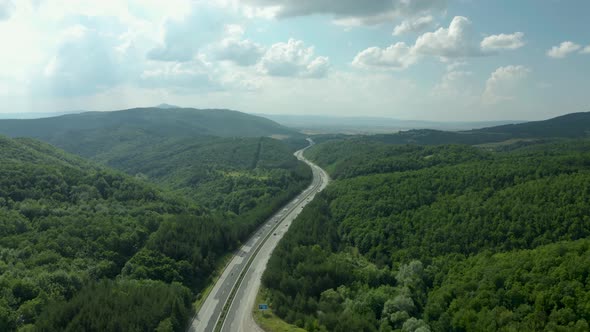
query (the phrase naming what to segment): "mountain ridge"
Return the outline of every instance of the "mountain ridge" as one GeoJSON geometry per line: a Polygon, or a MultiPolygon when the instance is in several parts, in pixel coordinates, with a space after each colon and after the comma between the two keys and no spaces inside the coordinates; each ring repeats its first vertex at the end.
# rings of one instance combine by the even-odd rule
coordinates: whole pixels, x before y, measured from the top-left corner
{"type": "Polygon", "coordinates": [[[142,108],[135,108],[126,110],[106,112],[91,112],[63,115],[54,118],[0,120],[0,134],[12,137],[29,137],[41,140],[72,153],[91,158],[116,149],[124,148],[129,151],[140,147],[144,148],[164,141],[212,137],[255,137],[274,136],[302,138],[301,134],[294,130],[280,125],[270,120],[231,110],[182,108],[174,109],[142,108]]]}
{"type": "MultiPolygon", "coordinates": [[[[8,119],[0,120],[0,133],[6,134],[10,136],[33,136],[27,134],[27,126],[36,125],[36,130],[42,129],[42,125],[46,128],[45,133],[55,131],[55,129],[91,129],[103,127],[107,125],[120,125],[122,121],[135,121],[145,125],[150,125],[153,120],[165,121],[166,126],[177,127],[172,129],[204,129],[204,133],[209,135],[226,137],[241,136],[270,136],[270,134],[296,134],[294,130],[280,125],[268,119],[251,115],[237,111],[222,109],[206,109],[184,108],[164,109],[151,107],[143,107],[121,110],[101,112],[96,111],[73,114],[67,114],[54,117],[38,119],[8,119]],[[239,125],[256,125],[259,127],[235,129],[235,124],[228,126],[228,120],[245,121],[239,125]],[[200,123],[196,121],[208,120],[208,123],[200,123]],[[214,126],[207,130],[205,125],[214,126]],[[231,128],[225,130],[221,125],[231,128]],[[75,123],[76,127],[72,128],[75,123]]],[[[35,135],[40,136],[45,132],[42,130],[35,135]]],[[[161,126],[162,122],[157,124],[161,126]]]]}
{"type": "Polygon", "coordinates": [[[425,144],[429,145],[452,144],[460,144],[475,145],[489,143],[497,143],[517,139],[548,139],[571,138],[583,138],[590,137],[590,112],[576,112],[545,120],[504,125],[466,131],[447,131],[428,129],[417,129],[391,134],[381,134],[372,136],[374,140],[393,144],[425,144]]]}

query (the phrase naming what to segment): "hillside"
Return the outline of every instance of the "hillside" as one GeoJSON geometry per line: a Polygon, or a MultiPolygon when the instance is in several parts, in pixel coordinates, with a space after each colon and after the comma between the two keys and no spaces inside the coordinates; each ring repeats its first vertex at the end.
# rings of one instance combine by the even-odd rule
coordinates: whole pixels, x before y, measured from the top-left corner
{"type": "Polygon", "coordinates": [[[226,254],[234,250],[274,211],[306,186],[310,179],[310,172],[295,160],[289,147],[271,138],[224,139],[198,147],[187,143],[175,148],[169,146],[130,164],[136,167],[142,163],[146,173],[163,173],[159,188],[146,181],[147,175],[130,176],[87,161],[30,138],[11,139],[0,136],[0,265],[2,272],[0,283],[4,292],[0,301],[0,330],[9,331],[31,324],[44,331],[79,330],[108,330],[120,325],[123,330],[154,330],[160,323],[176,331],[183,330],[191,314],[191,303],[208,284],[212,273],[226,254]],[[116,316],[130,310],[143,313],[138,315],[116,316]],[[169,158],[159,154],[169,150],[169,158]],[[123,297],[122,293],[133,294],[131,298],[123,297]],[[115,322],[104,317],[118,317],[115,322]]]}
{"type": "Polygon", "coordinates": [[[383,144],[364,138],[325,141],[311,148],[306,155],[328,170],[334,180],[328,188],[303,211],[273,253],[263,277],[263,284],[268,290],[273,312],[288,322],[312,331],[479,331],[485,330],[526,331],[588,331],[590,316],[587,306],[590,266],[588,262],[590,229],[590,141],[586,139],[568,140],[526,146],[505,151],[489,151],[465,145],[444,145],[432,146],[383,144]]]}
{"type": "Polygon", "coordinates": [[[204,110],[185,108],[164,109],[156,108],[138,108],[126,110],[109,112],[91,112],[66,115],[50,118],[18,120],[0,120],[0,133],[12,137],[33,137],[52,144],[69,152],[91,158],[123,145],[129,150],[146,146],[163,140],[176,139],[199,138],[208,136],[225,137],[259,137],[276,135],[294,137],[301,137],[298,133],[267,119],[229,110],[204,110]]]}
{"type": "Polygon", "coordinates": [[[573,113],[542,121],[537,121],[515,124],[504,125],[480,129],[475,131],[479,133],[488,133],[509,135],[513,138],[547,138],[558,137],[567,138],[590,137],[590,112],[580,112],[578,113],[573,113]]]}
{"type": "Polygon", "coordinates": [[[269,138],[223,138],[206,137],[199,139],[170,140],[133,151],[114,151],[96,158],[105,161],[110,166],[156,183],[162,187],[187,197],[211,209],[241,214],[260,204],[267,204],[286,193],[294,194],[296,189],[310,179],[309,169],[294,158],[290,147],[281,141],[269,138]]]}
{"type": "MultiPolygon", "coordinates": [[[[51,318],[45,313],[47,309],[60,310],[62,301],[68,301],[80,291],[90,292],[87,286],[100,279],[114,279],[125,265],[148,241],[149,236],[157,231],[161,222],[178,214],[202,215],[203,210],[178,197],[165,194],[153,186],[138,181],[123,174],[94,165],[40,142],[30,139],[13,140],[0,136],[0,237],[0,286],[3,291],[0,301],[0,331],[10,331],[27,324],[34,324],[42,317],[51,318]]],[[[180,320],[180,329],[190,313],[190,291],[184,287],[172,286],[162,282],[153,282],[153,291],[147,290],[144,284],[132,279],[125,282],[116,282],[106,285],[105,291],[110,292],[114,287],[127,292],[139,292],[138,299],[149,294],[162,300],[158,303],[143,302],[137,305],[138,312],[149,311],[154,315],[141,326],[153,330],[159,323],[172,317],[169,308],[178,301],[180,310],[173,319],[180,320]],[[189,302],[184,301],[189,293],[189,302]]],[[[103,310],[107,314],[126,309],[116,302],[103,310]]],[[[104,303],[86,303],[85,309],[103,307],[104,303]]],[[[119,321],[120,325],[130,327],[124,319],[119,321]]],[[[71,311],[71,317],[76,316],[76,311],[71,311]]],[[[60,330],[56,327],[45,330],[60,330]]]]}
{"type": "Polygon", "coordinates": [[[301,135],[269,120],[234,111],[220,110],[204,110],[173,108],[169,109],[149,108],[110,112],[94,112],[35,120],[0,120],[0,133],[7,133],[13,136],[27,136],[40,139],[65,150],[159,185],[164,189],[174,191],[201,205],[207,206],[218,211],[241,214],[256,207],[261,203],[268,206],[280,201],[309,180],[309,170],[292,156],[292,150],[307,144],[301,135]],[[281,141],[263,136],[281,135],[293,138],[281,141]]]}
{"type": "Polygon", "coordinates": [[[395,144],[423,144],[430,145],[453,144],[462,144],[475,145],[487,143],[494,143],[521,139],[536,140],[570,138],[579,138],[590,137],[590,112],[574,113],[542,121],[538,121],[515,124],[503,125],[479,129],[464,131],[447,131],[428,129],[418,129],[406,131],[402,131],[394,134],[382,134],[371,136],[373,140],[386,143],[395,144]]]}

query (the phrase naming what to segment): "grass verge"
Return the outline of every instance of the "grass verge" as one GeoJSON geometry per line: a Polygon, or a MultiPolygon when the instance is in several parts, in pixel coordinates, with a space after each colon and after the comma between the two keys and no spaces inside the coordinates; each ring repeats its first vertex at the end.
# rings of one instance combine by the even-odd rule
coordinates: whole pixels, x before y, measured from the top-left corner
{"type": "Polygon", "coordinates": [[[274,314],[271,307],[267,310],[258,310],[258,304],[263,303],[269,303],[268,300],[267,290],[261,287],[258,292],[255,305],[253,309],[253,316],[255,321],[264,331],[269,332],[305,332],[305,330],[293,325],[287,323],[274,314]]]}

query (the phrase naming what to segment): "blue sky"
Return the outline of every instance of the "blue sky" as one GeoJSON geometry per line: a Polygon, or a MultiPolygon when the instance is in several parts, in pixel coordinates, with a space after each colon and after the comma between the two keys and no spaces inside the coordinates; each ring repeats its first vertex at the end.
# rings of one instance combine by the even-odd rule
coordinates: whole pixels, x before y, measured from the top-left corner
{"type": "Polygon", "coordinates": [[[587,18],[590,11],[590,1],[584,0],[262,0],[104,0],[0,0],[0,39],[3,43],[0,61],[0,113],[51,112],[83,109],[103,111],[167,103],[200,108],[227,108],[256,113],[369,116],[446,121],[466,120],[527,120],[542,119],[571,112],[590,111],[588,89],[590,82],[590,29],[587,18]]]}

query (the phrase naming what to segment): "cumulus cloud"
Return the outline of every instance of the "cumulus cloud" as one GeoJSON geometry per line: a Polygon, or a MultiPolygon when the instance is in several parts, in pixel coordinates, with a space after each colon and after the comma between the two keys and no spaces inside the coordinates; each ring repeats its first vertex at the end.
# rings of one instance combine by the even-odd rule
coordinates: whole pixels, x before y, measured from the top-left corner
{"type": "Polygon", "coordinates": [[[263,47],[258,44],[246,39],[247,40],[224,39],[216,49],[214,54],[217,60],[225,60],[233,62],[238,65],[243,66],[249,66],[257,63],[264,51],[263,47]]]}
{"type": "Polygon", "coordinates": [[[175,62],[187,62],[192,61],[197,54],[199,49],[221,38],[223,30],[223,24],[210,9],[202,7],[192,9],[194,10],[187,16],[177,19],[168,19],[164,24],[162,28],[163,37],[159,45],[151,49],[147,54],[147,58],[151,60],[175,62]]]}
{"type": "Polygon", "coordinates": [[[495,104],[504,101],[514,99],[515,90],[520,82],[527,77],[531,70],[524,66],[519,65],[517,66],[512,65],[510,66],[500,67],[495,70],[487,81],[485,89],[482,98],[484,103],[489,104],[495,104]]]}
{"type": "Polygon", "coordinates": [[[331,15],[335,17],[337,23],[347,25],[369,25],[389,22],[393,18],[404,16],[416,16],[420,14],[435,11],[441,11],[445,9],[447,4],[447,0],[421,0],[417,1],[405,0],[375,0],[369,1],[347,0],[302,0],[298,1],[286,0],[241,0],[247,5],[259,8],[270,10],[275,17],[282,18],[311,15],[318,14],[331,15]]]}
{"type": "Polygon", "coordinates": [[[0,21],[2,21],[10,18],[14,9],[14,5],[12,1],[10,0],[0,0],[0,21]]]}
{"type": "Polygon", "coordinates": [[[435,85],[432,91],[432,96],[452,98],[460,97],[464,97],[470,94],[470,87],[467,81],[468,78],[472,76],[472,72],[469,71],[451,70],[444,75],[439,83],[435,85]]]}
{"type": "Polygon", "coordinates": [[[214,91],[221,89],[220,84],[214,80],[211,76],[213,72],[209,65],[200,59],[197,58],[190,62],[178,63],[165,62],[167,63],[156,63],[150,68],[143,71],[139,82],[140,86],[150,88],[168,88],[180,93],[194,93],[214,91]]]}
{"type": "Polygon", "coordinates": [[[493,55],[495,50],[514,49],[522,46],[523,33],[518,32],[509,35],[503,34],[486,37],[480,42],[473,30],[471,21],[467,17],[455,16],[447,28],[442,27],[432,32],[425,33],[417,38],[414,45],[410,46],[399,42],[385,49],[374,47],[368,48],[358,53],[352,64],[358,67],[388,67],[394,69],[406,68],[411,65],[416,63],[420,56],[435,56],[446,62],[455,59],[493,55]]]}
{"type": "Polygon", "coordinates": [[[429,32],[424,34],[417,39],[414,47],[417,53],[451,58],[476,56],[483,55],[478,45],[475,41],[475,35],[473,32],[472,23],[468,18],[460,16],[455,16],[451,22],[448,28],[440,28],[433,32],[429,32]]]}
{"type": "Polygon", "coordinates": [[[120,83],[135,75],[137,58],[133,53],[133,48],[122,49],[118,47],[119,40],[103,34],[99,31],[82,25],[74,25],[63,32],[59,47],[56,53],[44,66],[41,77],[35,81],[33,89],[40,93],[61,96],[75,96],[89,94],[105,90],[112,86],[120,83]]]}
{"type": "Polygon", "coordinates": [[[554,58],[564,58],[570,54],[575,52],[581,49],[581,46],[570,41],[563,41],[559,46],[555,46],[546,52],[548,56],[554,58]]]}
{"type": "Polygon", "coordinates": [[[230,61],[240,66],[248,66],[256,64],[259,60],[264,52],[264,48],[260,45],[248,39],[242,39],[245,30],[240,25],[228,25],[226,28],[226,37],[219,43],[212,48],[213,56],[218,60],[223,60],[230,61]]]}
{"type": "Polygon", "coordinates": [[[483,40],[481,43],[481,49],[484,51],[494,51],[506,49],[511,50],[517,49],[521,47],[525,44],[523,40],[524,33],[520,32],[516,32],[512,34],[504,34],[492,35],[485,38],[483,40]]]}
{"type": "Polygon", "coordinates": [[[376,47],[371,47],[357,54],[352,63],[354,67],[365,68],[378,68],[401,69],[406,68],[415,63],[417,59],[417,56],[411,47],[402,42],[399,42],[384,49],[376,47]]]}
{"type": "Polygon", "coordinates": [[[270,76],[295,77],[308,77],[319,78],[326,75],[330,66],[328,57],[318,56],[314,56],[314,47],[305,47],[304,42],[299,40],[289,39],[287,43],[282,42],[274,44],[265,52],[260,62],[260,70],[264,73],[270,76]]]}
{"type": "Polygon", "coordinates": [[[580,52],[583,54],[590,54],[590,45],[588,46],[587,46],[580,52]]]}
{"type": "Polygon", "coordinates": [[[461,67],[466,66],[468,63],[465,61],[454,61],[447,64],[446,68],[448,72],[454,71],[461,67]]]}
{"type": "Polygon", "coordinates": [[[414,19],[406,20],[401,23],[394,28],[393,35],[396,36],[402,35],[408,33],[412,33],[421,32],[425,30],[434,24],[434,20],[433,16],[429,15],[427,16],[419,17],[414,19]]]}

